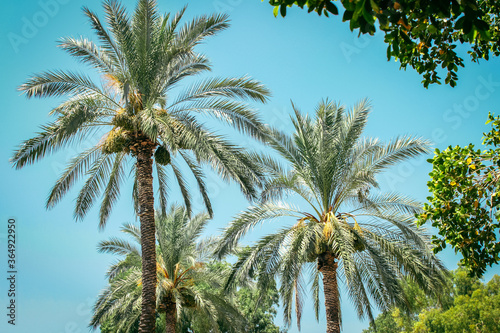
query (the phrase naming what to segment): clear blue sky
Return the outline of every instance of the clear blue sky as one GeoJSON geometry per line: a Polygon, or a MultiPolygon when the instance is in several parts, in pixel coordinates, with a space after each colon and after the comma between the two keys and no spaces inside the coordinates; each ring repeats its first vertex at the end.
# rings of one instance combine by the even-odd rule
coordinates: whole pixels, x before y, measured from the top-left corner
{"type": "MultiPolygon", "coordinates": [[[[80,9],[85,5],[102,15],[100,1],[58,0],[5,1],[0,17],[1,35],[0,61],[2,68],[1,92],[3,128],[1,132],[0,165],[1,178],[0,227],[0,332],[86,333],[92,303],[106,283],[105,270],[117,258],[97,253],[95,244],[111,235],[116,235],[122,222],[134,221],[129,188],[125,188],[105,231],[98,232],[96,208],[81,222],[75,223],[72,212],[76,191],[71,192],[54,210],[44,210],[45,199],[65,162],[87,143],[54,155],[22,170],[14,170],[8,161],[14,149],[22,140],[32,137],[40,125],[50,120],[47,113],[59,103],[57,99],[27,100],[15,89],[34,72],[53,69],[85,69],[56,47],[57,39],[64,36],[93,36],[80,9]],[[18,281],[17,322],[16,328],[6,325],[6,224],[9,217],[17,220],[18,281]]],[[[424,90],[420,78],[413,70],[401,71],[397,62],[387,61],[382,35],[358,38],[337,16],[329,19],[297,9],[290,10],[286,19],[275,19],[267,1],[251,0],[178,1],[162,0],[159,5],[162,12],[175,12],[189,2],[186,18],[221,10],[230,13],[232,27],[198,47],[212,60],[214,76],[239,76],[247,74],[265,83],[274,94],[268,105],[258,106],[266,122],[285,130],[289,129],[290,99],[304,112],[311,112],[320,99],[327,98],[339,101],[349,106],[364,98],[371,99],[373,108],[366,134],[386,140],[401,134],[415,134],[431,139],[439,149],[455,144],[480,143],[482,134],[489,129],[484,124],[489,110],[500,114],[500,61],[496,58],[478,65],[466,61],[466,68],[460,70],[458,87],[434,86],[424,90]]],[[[427,195],[426,183],[430,169],[425,157],[403,165],[382,176],[381,180],[385,189],[401,191],[423,201],[427,195]]],[[[214,203],[215,217],[208,233],[217,234],[236,213],[249,205],[235,187],[224,184],[213,177],[208,182],[214,203]]],[[[344,332],[359,332],[368,325],[358,320],[345,296],[342,304],[344,332]]],[[[302,332],[325,332],[324,316],[316,323],[309,302],[304,306],[302,332]]],[[[459,259],[451,250],[440,255],[449,269],[454,269],[459,259]]],[[[500,271],[496,266],[488,271],[486,279],[500,271]]],[[[267,226],[256,231],[253,237],[266,232],[267,226]]],[[[123,1],[131,9],[135,7],[135,1],[123,1]]],[[[298,332],[294,323],[289,332],[298,332]]]]}

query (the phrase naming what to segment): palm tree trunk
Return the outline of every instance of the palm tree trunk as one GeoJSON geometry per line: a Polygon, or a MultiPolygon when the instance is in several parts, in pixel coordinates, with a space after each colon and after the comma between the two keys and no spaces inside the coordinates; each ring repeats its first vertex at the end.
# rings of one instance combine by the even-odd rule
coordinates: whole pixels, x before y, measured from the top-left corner
{"type": "Polygon", "coordinates": [[[341,333],[340,324],[341,320],[340,307],[340,300],[337,279],[337,264],[335,255],[328,251],[327,250],[320,258],[318,262],[318,268],[323,275],[323,279],[325,302],[327,326],[327,333],[341,333]]]}
{"type": "Polygon", "coordinates": [[[136,146],[137,161],[136,165],[137,169],[139,209],[139,215],[141,231],[142,267],[142,304],[139,328],[139,333],[151,333],[155,331],[156,287],[157,278],[156,273],[156,253],[155,232],[154,209],[154,191],[153,193],[152,158],[155,144],[148,139],[142,141],[136,146]]]}
{"type": "Polygon", "coordinates": [[[165,332],[168,333],[175,333],[176,329],[176,303],[174,302],[170,302],[166,307],[166,312],[165,310],[166,315],[165,332]]]}

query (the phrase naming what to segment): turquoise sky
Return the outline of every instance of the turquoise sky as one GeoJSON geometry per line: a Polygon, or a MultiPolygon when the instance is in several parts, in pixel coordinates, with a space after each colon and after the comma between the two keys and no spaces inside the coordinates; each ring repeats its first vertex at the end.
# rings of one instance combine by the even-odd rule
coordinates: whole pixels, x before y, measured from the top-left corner
{"type": "MultiPolygon", "coordinates": [[[[45,210],[45,199],[66,161],[91,141],[56,154],[22,170],[14,170],[8,161],[15,147],[22,141],[33,136],[40,125],[49,121],[48,112],[60,102],[56,99],[28,100],[15,89],[33,73],[54,69],[85,69],[56,47],[57,39],[64,36],[93,36],[80,9],[85,5],[103,16],[100,1],[58,0],[5,1],[1,14],[0,43],[2,122],[0,157],[0,220],[0,319],[0,332],[86,333],[93,301],[105,284],[105,270],[117,258],[97,253],[96,246],[99,241],[117,234],[121,223],[134,220],[129,187],[125,187],[104,232],[98,232],[96,208],[81,222],[74,222],[72,211],[76,192],[71,192],[54,210],[45,210]],[[17,255],[18,271],[17,324],[14,328],[6,324],[6,235],[8,217],[17,220],[17,255]]],[[[366,134],[386,140],[402,134],[419,135],[432,140],[437,148],[481,142],[482,133],[489,129],[484,124],[488,111],[500,113],[500,60],[496,58],[478,65],[466,61],[466,68],[459,71],[458,87],[434,86],[424,90],[420,77],[413,70],[401,71],[397,62],[387,60],[382,35],[358,38],[337,16],[329,19],[297,9],[289,10],[287,19],[275,18],[267,1],[249,0],[183,1],[159,0],[160,12],[176,12],[189,2],[186,18],[219,11],[226,11],[232,19],[231,28],[208,40],[198,48],[212,60],[214,76],[241,76],[247,74],[265,83],[273,93],[270,103],[256,106],[267,123],[287,131],[290,127],[291,100],[304,112],[311,112],[321,98],[329,98],[350,106],[364,98],[371,99],[373,108],[366,134]]],[[[426,184],[430,168],[425,157],[403,165],[380,177],[384,189],[403,192],[423,201],[427,195],[426,184]]],[[[215,217],[208,232],[217,235],[233,216],[248,205],[236,187],[222,183],[214,175],[207,180],[214,203],[215,217]]],[[[347,298],[343,297],[343,318],[344,332],[360,332],[368,323],[358,320],[347,298]]],[[[310,297],[303,316],[302,332],[325,332],[324,314],[316,323],[312,311],[310,297]]],[[[451,250],[440,254],[449,269],[454,269],[459,259],[451,250]]],[[[252,148],[258,145],[238,135],[238,143],[252,148]]],[[[274,227],[258,228],[249,239],[253,239],[274,227]]],[[[486,273],[486,280],[500,270],[495,266],[486,273]]],[[[123,1],[132,10],[136,1],[123,1]]],[[[289,332],[298,332],[294,323],[289,332]]],[[[174,192],[171,200],[177,200],[179,196],[174,192]]]]}

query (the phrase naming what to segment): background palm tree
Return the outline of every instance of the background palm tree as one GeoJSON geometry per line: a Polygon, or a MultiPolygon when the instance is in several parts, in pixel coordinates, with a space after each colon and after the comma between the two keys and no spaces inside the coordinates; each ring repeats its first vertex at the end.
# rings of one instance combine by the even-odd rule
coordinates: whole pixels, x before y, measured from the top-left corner
{"type": "Polygon", "coordinates": [[[245,103],[235,100],[239,98],[265,102],[269,93],[263,85],[247,77],[235,78],[212,78],[195,83],[172,99],[170,94],[182,79],[210,70],[209,62],[204,56],[194,52],[192,48],[205,38],[228,27],[227,15],[202,16],[180,27],[179,23],[184,13],[184,9],[173,17],[158,15],[156,1],[140,0],[133,15],[129,17],[124,7],[116,1],[108,0],[103,2],[108,28],[105,28],[95,13],[84,7],[84,12],[97,36],[100,46],[85,38],[63,38],[59,46],[98,72],[104,84],[97,84],[87,75],[69,71],[50,71],[35,75],[19,88],[28,98],[67,96],[66,100],[50,112],[57,119],[42,127],[41,132],[21,145],[12,158],[15,168],[20,168],[64,147],[90,138],[98,132],[103,138],[94,146],[73,158],[49,194],[47,208],[53,207],[83,175],[87,178],[76,200],[75,218],[82,219],[102,192],[99,227],[104,227],[113,205],[119,197],[119,190],[125,174],[125,162],[131,158],[133,162],[135,207],[141,223],[143,274],[141,332],[152,332],[154,328],[156,270],[153,177],[154,163],[159,189],[159,209],[164,210],[166,206],[168,182],[166,165],[170,168],[190,212],[190,196],[178,162],[184,161],[194,176],[208,211],[212,214],[201,165],[209,164],[226,180],[235,180],[247,197],[255,197],[255,186],[263,176],[255,163],[241,148],[230,144],[225,138],[210,132],[197,119],[200,114],[212,116],[256,138],[262,138],[263,126],[255,112],[245,103]]]}
{"type": "Polygon", "coordinates": [[[220,256],[234,249],[241,237],[257,224],[264,221],[286,216],[295,218],[297,222],[263,238],[236,263],[228,287],[255,271],[259,272],[260,283],[264,284],[277,275],[280,280],[280,292],[284,303],[285,321],[290,324],[294,300],[299,329],[302,307],[303,277],[308,274],[312,279],[312,291],[317,319],[319,311],[320,279],[322,275],[328,333],[341,331],[341,314],[338,282],[342,281],[360,317],[368,316],[373,322],[371,299],[382,310],[388,309],[393,303],[405,309],[409,304],[405,298],[400,277],[405,275],[427,292],[439,292],[445,283],[445,269],[431,251],[429,239],[414,223],[414,215],[420,211],[420,203],[397,193],[384,193],[378,190],[377,174],[407,159],[429,151],[429,142],[418,138],[400,137],[385,144],[375,139],[361,137],[369,112],[369,105],[363,101],[347,113],[344,107],[325,100],[317,106],[315,120],[303,115],[295,109],[294,126],[296,131],[291,138],[275,130],[269,144],[292,166],[287,172],[275,164],[269,166],[271,176],[262,193],[262,202],[239,214],[227,228],[217,250],[220,256]],[[307,212],[278,201],[288,193],[297,195],[309,208],[307,212]]]}
{"type": "MultiPolygon", "coordinates": [[[[172,206],[166,215],[156,215],[157,248],[157,259],[156,312],[165,314],[165,332],[172,333],[176,331],[176,325],[181,318],[191,321],[204,316],[204,321],[210,323],[211,331],[218,332],[218,322],[225,322],[226,326],[238,331],[238,327],[243,328],[245,321],[230,299],[223,296],[222,286],[230,271],[222,266],[215,267],[206,264],[211,260],[214,242],[214,238],[199,239],[209,220],[209,214],[198,214],[191,218],[184,207],[172,206]]],[[[125,224],[122,231],[132,237],[136,244],[117,238],[101,242],[98,247],[99,251],[125,256],[125,258],[110,267],[108,274],[110,281],[109,285],[101,294],[95,304],[91,326],[95,328],[106,321],[111,320],[118,332],[134,332],[140,316],[141,292],[141,250],[141,237],[139,228],[131,224],[125,224]]]]}

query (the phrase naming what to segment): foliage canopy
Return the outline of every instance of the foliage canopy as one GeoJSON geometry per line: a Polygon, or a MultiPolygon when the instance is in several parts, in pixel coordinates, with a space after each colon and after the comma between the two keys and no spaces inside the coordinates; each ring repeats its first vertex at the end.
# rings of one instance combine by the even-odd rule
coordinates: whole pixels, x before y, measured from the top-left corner
{"type": "Polygon", "coordinates": [[[309,12],[314,11],[320,15],[339,15],[338,1],[343,7],[342,21],[349,21],[351,31],[358,30],[360,34],[374,34],[378,28],[384,32],[388,59],[395,58],[400,60],[401,68],[406,69],[408,65],[424,77],[422,82],[425,87],[433,83],[441,83],[440,71],[447,72],[444,82],[452,87],[456,85],[458,67],[464,67],[463,58],[458,54],[456,49],[459,44],[469,44],[468,54],[475,63],[481,59],[489,60],[490,55],[500,56],[500,3],[495,0],[455,0],[447,1],[425,0],[310,0],[268,0],[275,8],[274,15],[286,16],[287,7],[296,5],[302,8],[307,7],[309,12]]]}
{"type": "Polygon", "coordinates": [[[461,263],[470,269],[472,274],[482,277],[487,267],[499,262],[500,243],[497,239],[497,233],[500,228],[498,207],[500,203],[500,117],[489,114],[488,123],[492,123],[492,130],[485,134],[483,142],[487,149],[483,150],[477,149],[471,144],[465,147],[449,147],[443,151],[436,149],[434,157],[428,161],[434,166],[430,174],[431,179],[427,184],[431,195],[424,207],[424,213],[418,216],[421,225],[429,219],[438,230],[439,236],[434,236],[435,252],[443,250],[448,243],[463,256],[461,263]]]}
{"type": "Polygon", "coordinates": [[[496,333],[500,324],[500,276],[496,275],[488,282],[484,283],[475,277],[470,277],[466,269],[460,268],[455,270],[450,278],[448,291],[439,298],[428,297],[418,287],[410,282],[405,292],[411,292],[414,301],[420,304],[411,312],[404,312],[397,308],[392,309],[379,315],[368,329],[363,330],[363,333],[373,333],[377,332],[390,333],[428,333],[432,332],[453,333],[474,333],[478,332],[489,333],[496,333]]]}

